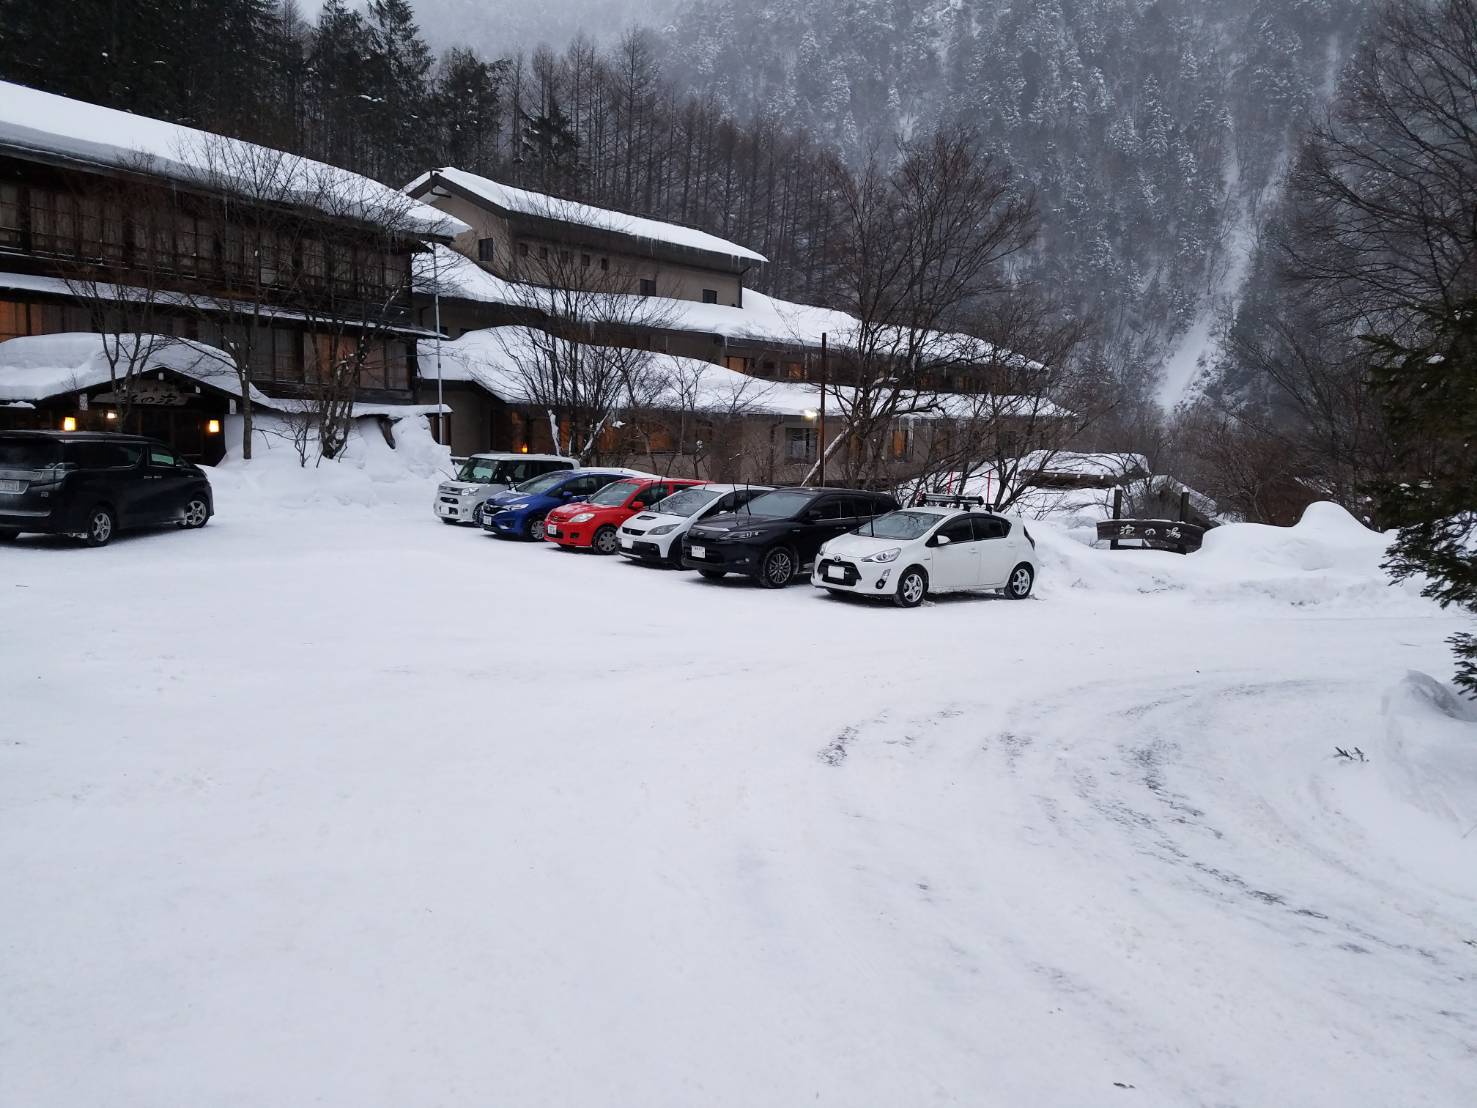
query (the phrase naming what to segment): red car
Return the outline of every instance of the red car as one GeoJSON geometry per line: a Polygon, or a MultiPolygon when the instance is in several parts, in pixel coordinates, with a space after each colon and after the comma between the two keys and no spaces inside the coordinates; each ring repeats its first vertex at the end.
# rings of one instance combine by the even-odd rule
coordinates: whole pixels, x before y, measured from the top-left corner
{"type": "Polygon", "coordinates": [[[559,506],[549,512],[545,521],[545,540],[563,547],[591,549],[600,554],[615,554],[618,549],[618,529],[628,519],[676,490],[707,483],[699,480],[634,477],[611,483],[585,501],[559,506]]]}

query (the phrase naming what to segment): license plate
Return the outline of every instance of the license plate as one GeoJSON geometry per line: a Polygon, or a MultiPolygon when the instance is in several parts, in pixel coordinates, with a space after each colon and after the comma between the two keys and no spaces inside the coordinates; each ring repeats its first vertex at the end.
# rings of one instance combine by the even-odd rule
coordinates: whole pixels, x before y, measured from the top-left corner
{"type": "Polygon", "coordinates": [[[631,549],[634,545],[634,540],[626,537],[620,537],[620,546],[625,549],[631,549]]]}
{"type": "Polygon", "coordinates": [[[0,480],[0,493],[8,493],[17,494],[22,492],[24,487],[23,482],[16,480],[0,480]]]}
{"type": "Polygon", "coordinates": [[[846,574],[843,567],[836,565],[831,565],[826,568],[826,576],[832,579],[845,580],[846,574]]]}
{"type": "Polygon", "coordinates": [[[546,524],[546,534],[548,535],[557,537],[559,534],[558,528],[554,526],[546,524]]]}
{"type": "Polygon", "coordinates": [[[700,559],[706,558],[706,549],[702,546],[695,545],[691,547],[691,553],[692,557],[700,559]]]}

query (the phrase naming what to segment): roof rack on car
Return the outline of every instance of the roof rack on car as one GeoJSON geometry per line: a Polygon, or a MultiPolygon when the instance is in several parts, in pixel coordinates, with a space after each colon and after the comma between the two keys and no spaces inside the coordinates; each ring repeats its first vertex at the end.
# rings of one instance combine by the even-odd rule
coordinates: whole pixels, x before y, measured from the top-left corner
{"type": "Polygon", "coordinates": [[[959,494],[941,493],[924,493],[921,499],[922,504],[932,506],[953,507],[967,509],[974,507],[984,508],[987,504],[982,496],[967,496],[959,494]]]}

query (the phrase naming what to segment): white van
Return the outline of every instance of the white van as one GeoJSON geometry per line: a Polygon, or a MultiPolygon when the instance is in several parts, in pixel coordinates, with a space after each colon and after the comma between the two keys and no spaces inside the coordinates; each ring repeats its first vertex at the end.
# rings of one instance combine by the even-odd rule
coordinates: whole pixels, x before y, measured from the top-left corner
{"type": "Polygon", "coordinates": [[[454,480],[442,483],[438,488],[434,505],[434,513],[445,524],[476,523],[476,509],[491,496],[532,478],[553,471],[575,469],[578,463],[572,458],[554,455],[517,453],[478,453],[464,459],[454,480]]]}

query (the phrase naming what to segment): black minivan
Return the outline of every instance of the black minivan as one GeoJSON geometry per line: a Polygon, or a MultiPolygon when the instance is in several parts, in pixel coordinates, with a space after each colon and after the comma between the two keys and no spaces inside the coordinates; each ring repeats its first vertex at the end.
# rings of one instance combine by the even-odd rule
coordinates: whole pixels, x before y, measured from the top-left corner
{"type": "Polygon", "coordinates": [[[690,528],[683,540],[683,564],[712,580],[731,572],[750,576],[763,586],[780,589],[814,560],[823,542],[866,524],[870,519],[898,510],[898,502],[889,494],[849,489],[796,487],[771,490],[753,498],[738,512],[711,517],[690,528]]]}
{"type": "Polygon", "coordinates": [[[162,442],[141,436],[107,433],[35,431],[0,431],[0,541],[8,541],[25,532],[80,535],[89,546],[105,546],[120,529],[156,526],[203,527],[213,514],[212,489],[203,471],[162,442]]]}

